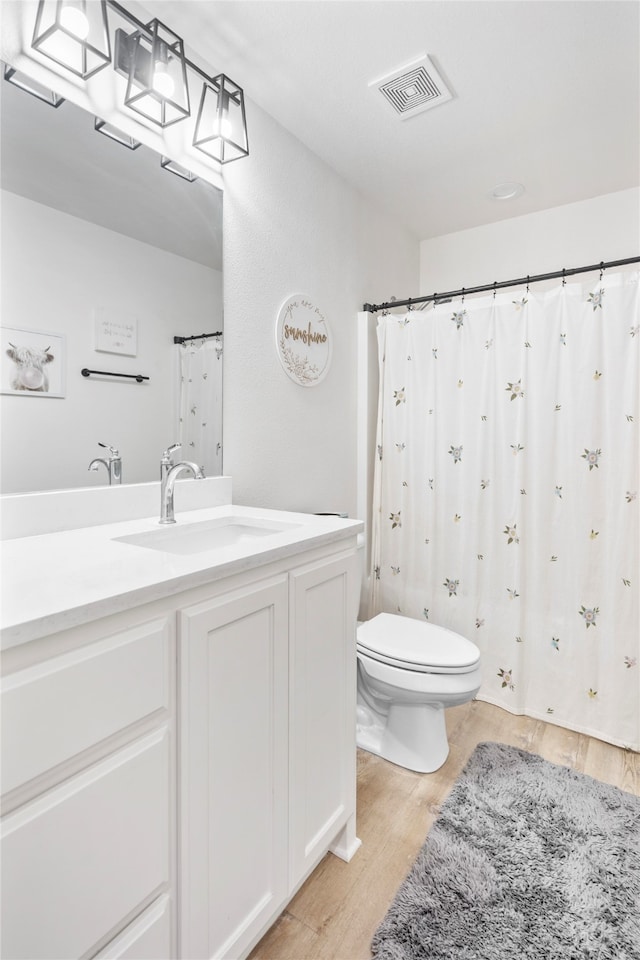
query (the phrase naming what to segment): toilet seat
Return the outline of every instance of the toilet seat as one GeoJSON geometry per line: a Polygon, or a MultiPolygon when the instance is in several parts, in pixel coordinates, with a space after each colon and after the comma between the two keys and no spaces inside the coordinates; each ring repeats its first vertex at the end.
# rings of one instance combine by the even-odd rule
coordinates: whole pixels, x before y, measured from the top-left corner
{"type": "Polygon", "coordinates": [[[423,673],[458,674],[470,673],[479,666],[480,652],[476,645],[459,634],[440,626],[393,614],[382,613],[357,627],[357,650],[358,654],[399,669],[423,673]]]}

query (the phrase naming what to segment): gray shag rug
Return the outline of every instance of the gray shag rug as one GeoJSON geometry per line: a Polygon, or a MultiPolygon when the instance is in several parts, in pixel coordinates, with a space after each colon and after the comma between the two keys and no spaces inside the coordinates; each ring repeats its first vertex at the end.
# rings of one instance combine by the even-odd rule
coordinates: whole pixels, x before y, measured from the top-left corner
{"type": "Polygon", "coordinates": [[[600,960],[640,960],[640,798],[524,751],[498,743],[479,744],[443,806],[414,865],[371,943],[376,960],[600,960]]]}

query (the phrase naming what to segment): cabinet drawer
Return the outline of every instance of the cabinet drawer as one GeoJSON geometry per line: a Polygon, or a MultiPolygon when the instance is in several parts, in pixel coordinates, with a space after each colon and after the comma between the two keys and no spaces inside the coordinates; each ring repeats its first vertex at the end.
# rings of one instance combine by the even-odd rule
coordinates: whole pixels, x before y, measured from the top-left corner
{"type": "Polygon", "coordinates": [[[2,926],[0,955],[14,959],[76,958],[85,954],[147,899],[170,881],[169,730],[165,727],[136,742],[3,818],[1,846],[2,926]]]}
{"type": "Polygon", "coordinates": [[[7,676],[2,681],[1,715],[2,723],[2,792],[6,793],[159,709],[169,707],[170,659],[173,617],[153,620],[7,676]]]}
{"type": "Polygon", "coordinates": [[[97,954],[94,960],[166,960],[173,955],[171,940],[171,902],[169,896],[165,895],[158,899],[105,948],[97,954]]]}

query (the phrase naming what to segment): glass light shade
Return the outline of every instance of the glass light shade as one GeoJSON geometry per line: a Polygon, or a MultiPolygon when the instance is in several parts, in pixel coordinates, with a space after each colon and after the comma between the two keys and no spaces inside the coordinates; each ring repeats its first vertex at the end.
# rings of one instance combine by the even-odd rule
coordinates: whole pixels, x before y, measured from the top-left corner
{"type": "Polygon", "coordinates": [[[165,127],[190,116],[190,106],[185,59],[182,40],[158,20],[153,20],[142,30],[137,31],[128,38],[129,60],[127,87],[125,97],[125,105],[161,127],[165,127]]]}
{"type": "Polygon", "coordinates": [[[193,140],[193,146],[223,164],[248,155],[248,145],[243,90],[223,74],[204,82],[193,140]]]}
{"type": "Polygon", "coordinates": [[[90,77],[111,63],[111,47],[107,19],[106,0],[39,0],[32,43],[34,49],[84,80],[90,77]]]}

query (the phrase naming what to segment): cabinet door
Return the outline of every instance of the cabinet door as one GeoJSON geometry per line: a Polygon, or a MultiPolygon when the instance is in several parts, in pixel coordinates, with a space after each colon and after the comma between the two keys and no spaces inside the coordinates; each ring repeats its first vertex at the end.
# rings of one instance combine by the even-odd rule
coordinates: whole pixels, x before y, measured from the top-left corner
{"type": "Polygon", "coordinates": [[[356,755],[355,735],[356,681],[355,629],[359,586],[357,556],[354,551],[331,560],[309,564],[291,573],[290,608],[291,647],[290,654],[290,760],[291,774],[290,803],[291,884],[294,888],[324,854],[350,819],[352,833],[354,828],[356,755]]]}
{"type": "Polygon", "coordinates": [[[185,609],[179,613],[181,754],[181,833],[180,956],[191,958],[235,958],[243,953],[283,905],[287,890],[287,726],[288,638],[287,577],[283,575],[185,609]]]}

